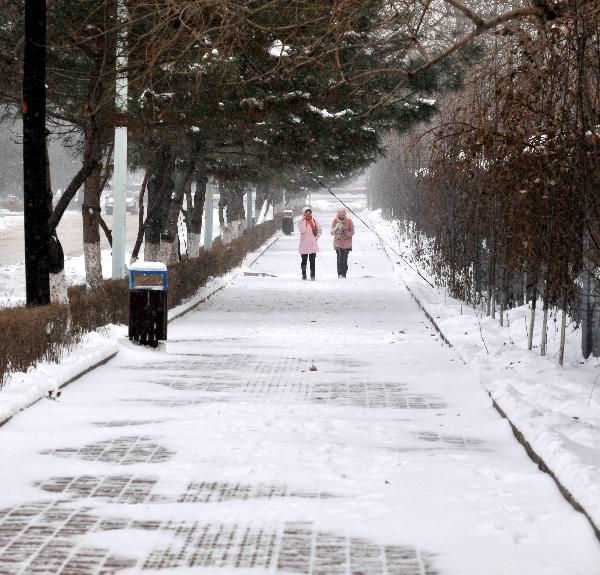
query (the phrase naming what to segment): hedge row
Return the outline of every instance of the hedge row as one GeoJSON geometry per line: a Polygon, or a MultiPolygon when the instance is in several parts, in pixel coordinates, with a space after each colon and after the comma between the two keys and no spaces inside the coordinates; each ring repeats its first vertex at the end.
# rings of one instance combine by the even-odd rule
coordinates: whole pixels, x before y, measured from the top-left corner
{"type": "MultiPolygon", "coordinates": [[[[128,280],[105,280],[99,288],[91,290],[84,285],[73,286],[69,290],[69,305],[51,305],[33,308],[17,307],[0,310],[0,389],[6,381],[11,372],[24,371],[42,361],[59,362],[62,356],[80,340],[82,335],[108,324],[127,324],[129,312],[128,280]]],[[[222,276],[240,264],[247,254],[257,249],[276,232],[279,223],[274,220],[256,226],[238,239],[224,246],[218,240],[211,250],[201,252],[200,257],[182,261],[169,267],[169,308],[178,305],[191,297],[212,277],[222,276]]]]}

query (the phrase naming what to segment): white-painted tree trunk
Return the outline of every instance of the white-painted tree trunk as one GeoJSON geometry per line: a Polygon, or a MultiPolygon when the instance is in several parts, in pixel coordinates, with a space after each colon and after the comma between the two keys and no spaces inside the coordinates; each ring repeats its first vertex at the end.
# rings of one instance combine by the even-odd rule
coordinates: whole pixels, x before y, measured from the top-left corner
{"type": "Polygon", "coordinates": [[[245,220],[243,219],[239,219],[241,220],[236,220],[233,224],[233,225],[235,229],[235,235],[234,239],[237,239],[243,236],[244,233],[246,228],[245,220]]]}
{"type": "Polygon", "coordinates": [[[84,255],[86,279],[87,284],[91,287],[96,287],[103,281],[102,272],[101,251],[99,242],[95,242],[93,243],[84,243],[84,255]]]}
{"type": "Polygon", "coordinates": [[[178,237],[173,241],[163,241],[161,242],[157,261],[159,261],[168,265],[174,264],[178,262],[179,258],[178,249],[178,237]]]}
{"type": "Polygon", "coordinates": [[[264,200],[262,207],[258,216],[256,222],[257,225],[263,223],[265,219],[268,207],[268,200],[264,200]]]}
{"type": "Polygon", "coordinates": [[[221,240],[224,245],[231,243],[233,240],[237,239],[243,235],[245,224],[244,220],[237,220],[227,224],[222,230],[221,233],[221,240]]]}
{"type": "Polygon", "coordinates": [[[201,240],[202,237],[201,234],[191,233],[187,233],[187,254],[189,258],[194,258],[198,257],[200,248],[201,240]]]}
{"type": "Polygon", "coordinates": [[[69,304],[68,291],[68,286],[65,275],[64,269],[57,273],[49,273],[50,285],[50,298],[52,303],[65,304],[69,304]]]}
{"type": "Polygon", "coordinates": [[[220,229],[220,236],[221,242],[224,246],[231,242],[231,229],[230,225],[222,225],[220,229]]]}

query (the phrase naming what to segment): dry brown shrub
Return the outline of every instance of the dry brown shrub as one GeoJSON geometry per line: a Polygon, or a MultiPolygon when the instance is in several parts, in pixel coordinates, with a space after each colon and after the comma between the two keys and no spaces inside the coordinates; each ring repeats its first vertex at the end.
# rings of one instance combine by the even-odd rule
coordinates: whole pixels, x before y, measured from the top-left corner
{"type": "Polygon", "coordinates": [[[70,325],[68,307],[55,304],[46,306],[33,308],[20,307],[3,309],[0,315],[0,339],[2,343],[0,347],[0,386],[3,384],[8,374],[17,371],[25,371],[31,366],[42,360],[59,362],[64,352],[77,342],[81,332],[70,325]]]}
{"type": "MultiPolygon", "coordinates": [[[[91,290],[85,285],[72,286],[69,290],[69,306],[53,305],[32,308],[22,307],[7,308],[0,311],[0,389],[11,372],[24,371],[42,361],[59,362],[65,352],[78,342],[83,334],[109,324],[127,324],[129,316],[128,280],[105,280],[98,288],[91,290]]],[[[246,255],[261,246],[278,229],[279,221],[269,221],[254,228],[243,236],[227,245],[216,242],[212,250],[200,252],[199,257],[183,261],[169,267],[169,307],[176,306],[193,296],[210,278],[224,275],[242,262],[246,255]]]]}

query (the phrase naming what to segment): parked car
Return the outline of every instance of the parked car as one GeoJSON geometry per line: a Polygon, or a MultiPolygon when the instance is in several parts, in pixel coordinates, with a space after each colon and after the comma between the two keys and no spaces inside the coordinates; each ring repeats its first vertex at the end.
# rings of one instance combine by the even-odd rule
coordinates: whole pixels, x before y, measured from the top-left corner
{"type": "MultiPolygon", "coordinates": [[[[126,213],[136,214],[138,211],[138,203],[136,194],[132,191],[127,190],[126,193],[126,213]]],[[[111,193],[106,196],[105,203],[105,213],[109,215],[113,215],[114,203],[114,195],[111,193]]]]}

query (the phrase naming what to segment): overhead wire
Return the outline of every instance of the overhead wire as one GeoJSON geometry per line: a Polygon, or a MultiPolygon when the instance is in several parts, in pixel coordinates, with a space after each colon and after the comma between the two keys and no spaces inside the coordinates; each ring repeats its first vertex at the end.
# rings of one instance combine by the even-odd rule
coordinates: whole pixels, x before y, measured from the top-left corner
{"type": "Polygon", "coordinates": [[[330,187],[324,184],[319,178],[312,176],[315,181],[338,201],[345,209],[351,213],[372,233],[399,258],[404,261],[405,264],[416,273],[429,285],[433,288],[435,287],[421,272],[418,268],[410,263],[405,256],[400,253],[392,246],[374,229],[360,216],[338,196],[332,191],[330,187]]]}

